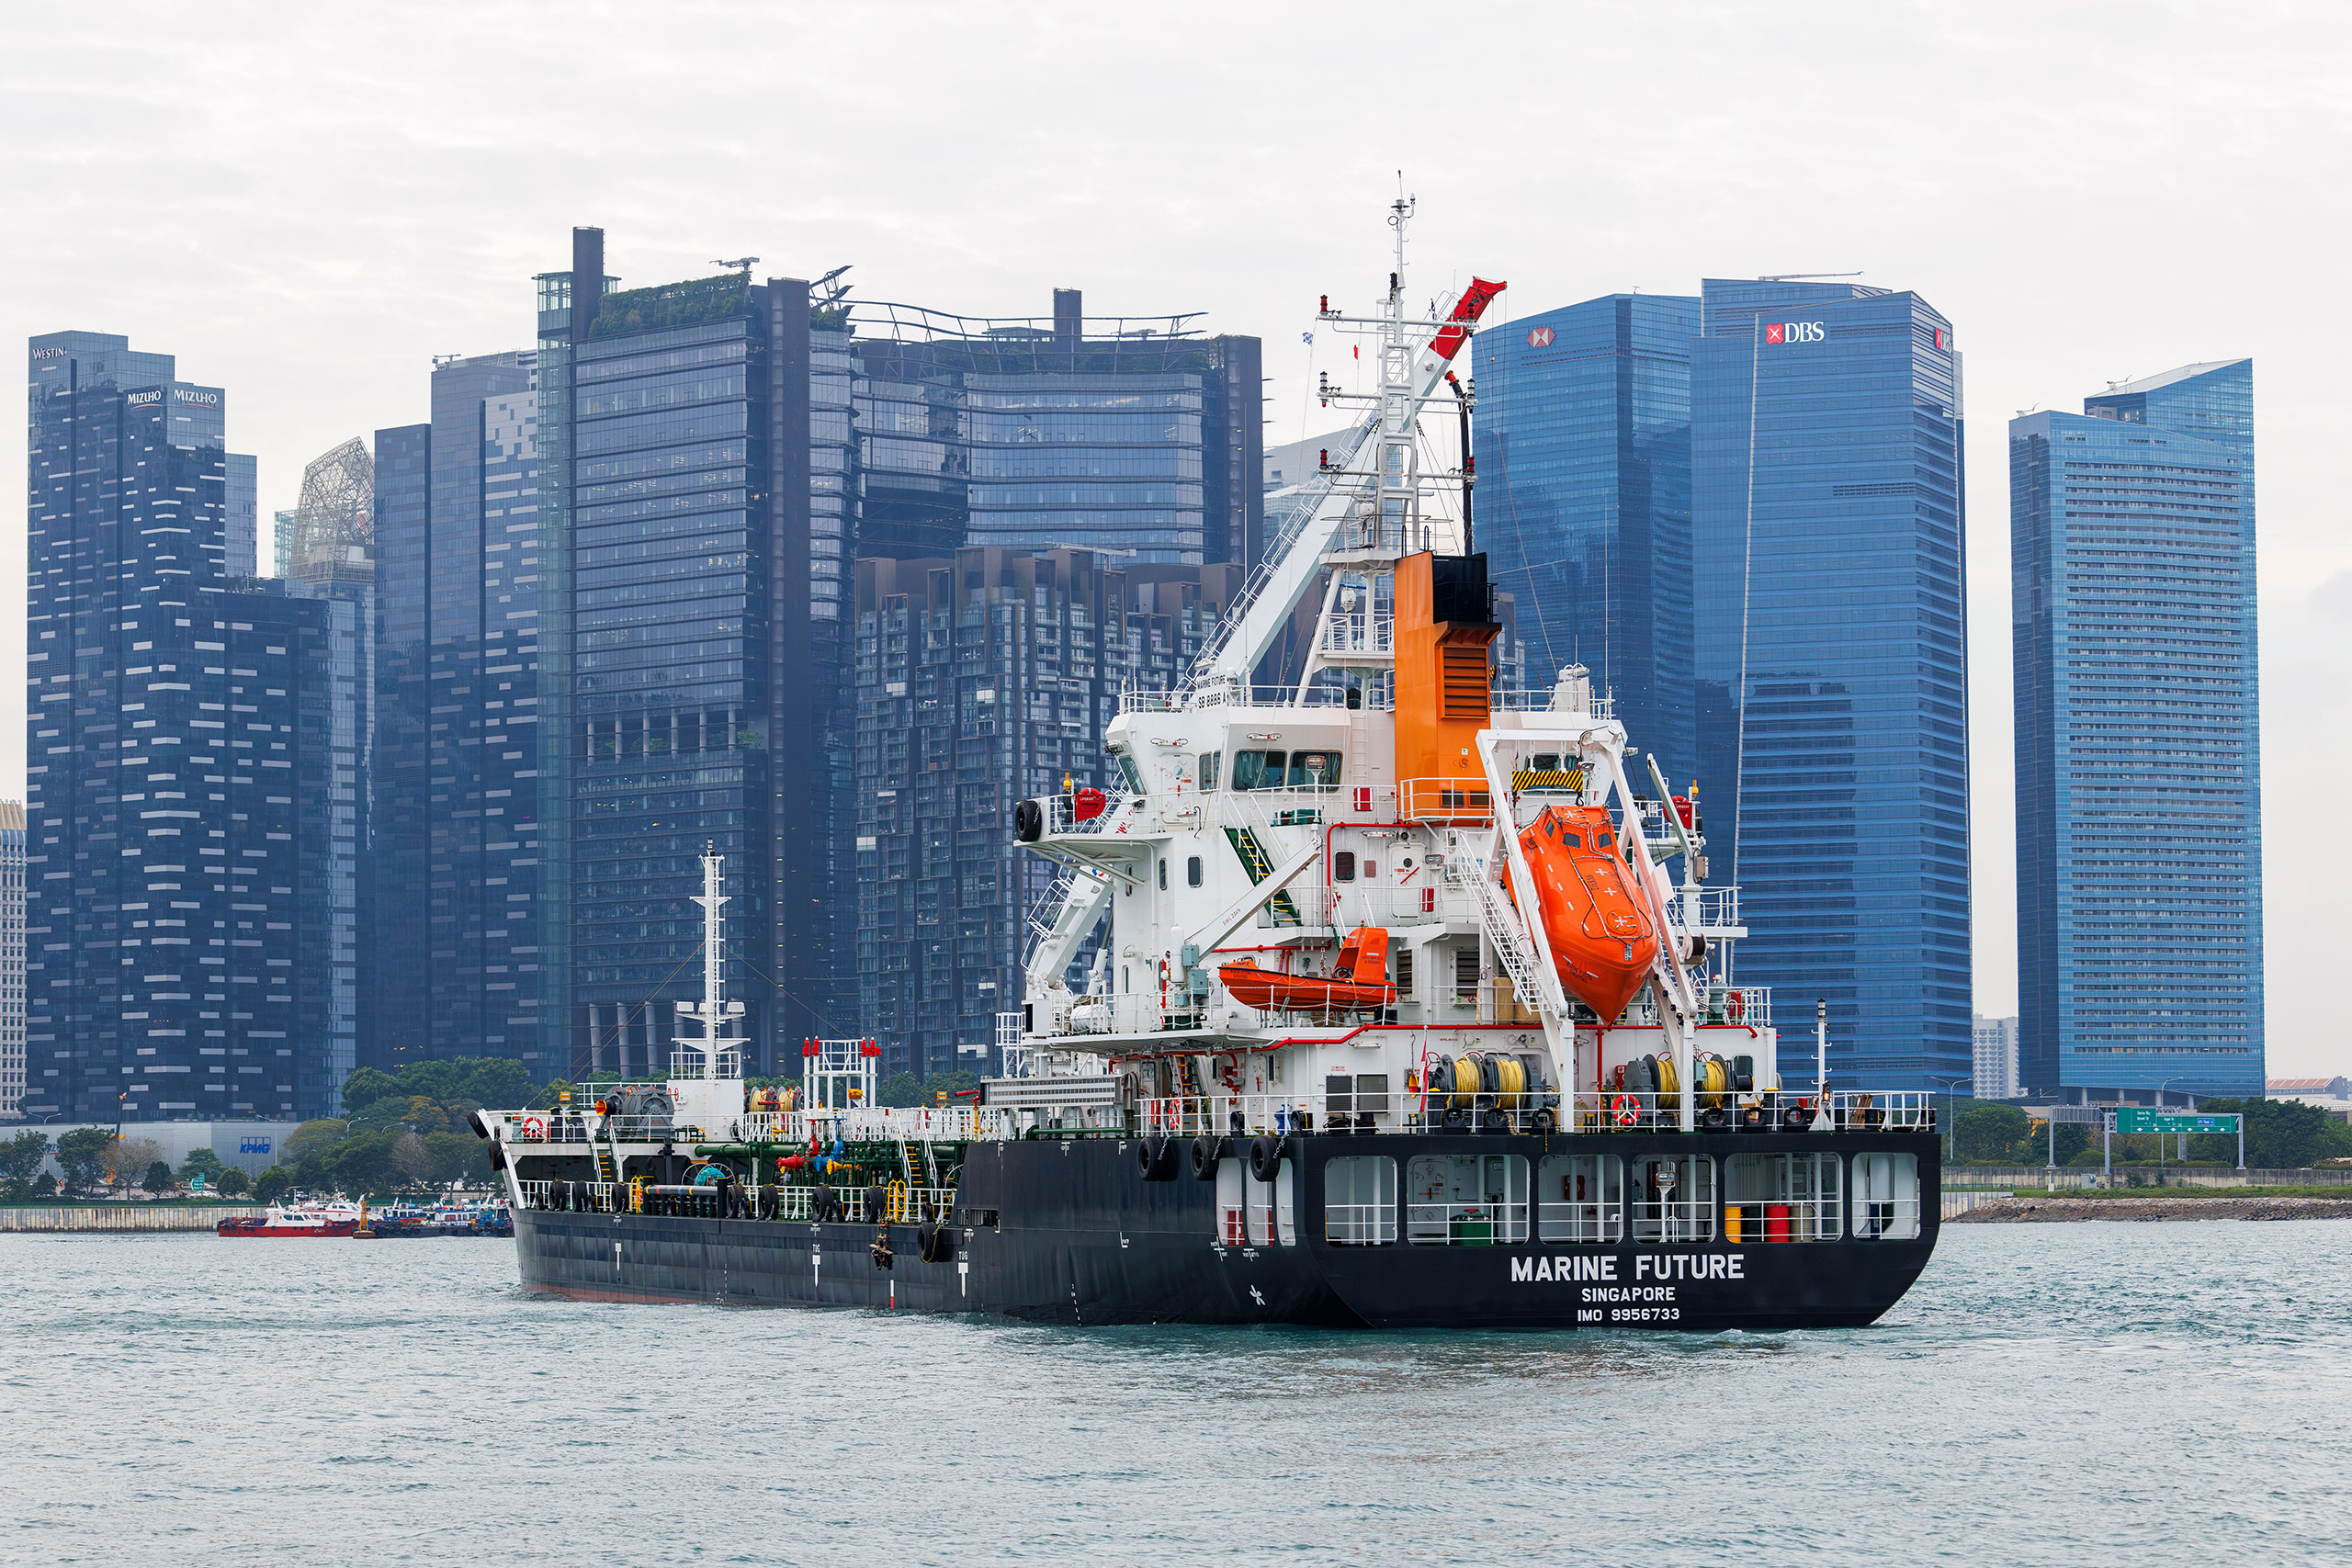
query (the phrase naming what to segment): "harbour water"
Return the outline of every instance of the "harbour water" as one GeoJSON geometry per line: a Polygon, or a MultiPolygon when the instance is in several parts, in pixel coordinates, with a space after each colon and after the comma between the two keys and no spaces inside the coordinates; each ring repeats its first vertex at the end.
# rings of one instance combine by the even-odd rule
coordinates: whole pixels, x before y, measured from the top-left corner
{"type": "Polygon", "coordinates": [[[1754,1563],[2338,1562],[2352,1559],[2352,1223],[1956,1226],[1916,1291],[1872,1329],[1780,1335],[1360,1336],[1303,1331],[1090,1330],[879,1315],[567,1303],[522,1295],[508,1241],[233,1243],[198,1235],[0,1235],[0,1562],[58,1564],[876,1562],[1754,1563]]]}

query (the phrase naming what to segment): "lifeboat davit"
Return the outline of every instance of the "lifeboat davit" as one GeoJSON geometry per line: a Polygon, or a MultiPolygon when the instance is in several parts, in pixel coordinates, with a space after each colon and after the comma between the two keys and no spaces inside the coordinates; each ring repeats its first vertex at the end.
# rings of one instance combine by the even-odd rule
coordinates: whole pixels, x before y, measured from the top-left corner
{"type": "Polygon", "coordinates": [[[1219,967],[1218,977],[1236,1000],[1259,1010],[1325,1012],[1387,1008],[1395,1002],[1396,988],[1385,981],[1389,934],[1385,928],[1362,927],[1346,936],[1329,976],[1288,974],[1260,968],[1253,960],[1246,958],[1219,967]]]}
{"type": "Polygon", "coordinates": [[[1520,842],[1536,885],[1536,902],[1556,969],[1565,988],[1606,1021],[1617,1019],[1644,984],[1658,952],[1658,931],[1650,909],[1635,892],[1607,809],[1600,806],[1549,807],[1521,834],[1520,842]]]}

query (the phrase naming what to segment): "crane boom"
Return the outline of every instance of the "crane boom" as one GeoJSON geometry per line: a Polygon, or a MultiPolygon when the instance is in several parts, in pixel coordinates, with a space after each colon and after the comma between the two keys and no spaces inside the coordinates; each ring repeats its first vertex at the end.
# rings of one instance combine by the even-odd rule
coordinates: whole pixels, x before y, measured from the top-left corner
{"type": "MultiPolygon", "coordinates": [[[[1384,402],[1359,424],[1331,474],[1323,478],[1324,492],[1316,511],[1297,532],[1279,559],[1261,569],[1256,584],[1193,682],[1196,689],[1224,684],[1247,686],[1251,671],[1280,637],[1301,597],[1307,592],[1351,506],[1351,493],[1338,482],[1340,479],[1375,479],[1384,445],[1374,438],[1396,412],[1384,402]]],[[[1487,307],[1508,285],[1474,277],[1446,319],[1414,355],[1403,418],[1411,419],[1442,385],[1448,369],[1487,307]]]]}

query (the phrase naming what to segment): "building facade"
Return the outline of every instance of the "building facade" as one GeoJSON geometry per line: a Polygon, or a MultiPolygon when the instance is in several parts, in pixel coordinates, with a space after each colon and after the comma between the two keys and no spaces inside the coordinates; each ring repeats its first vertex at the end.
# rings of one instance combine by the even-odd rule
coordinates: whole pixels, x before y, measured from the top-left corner
{"type": "Polygon", "coordinates": [[[857,1034],[881,1043],[884,1070],[928,1076],[957,1066],[989,1067],[998,1013],[1017,1008],[1028,915],[1052,886],[1059,868],[1012,845],[1008,823],[1018,800],[1113,782],[1100,740],[1126,685],[1164,691],[1177,684],[1240,584],[1238,567],[1122,566],[1094,551],[1057,550],[1040,555],[973,546],[943,559],[857,562],[855,796],[857,1034]]]}
{"type": "Polygon", "coordinates": [[[1996,1019],[1973,1015],[1973,1098],[1981,1100],[2008,1100],[2018,1097],[2018,1020],[2014,1017],[1996,1019]]]}
{"type": "Polygon", "coordinates": [[[1475,541],[1488,556],[1491,581],[1519,605],[1518,633],[1542,681],[1579,661],[1613,699],[1634,743],[1659,759],[1670,780],[1687,778],[1697,764],[1691,657],[1690,358],[1701,310],[1696,298],[1616,294],[1533,316],[1472,340],[1476,389],[1475,541]]]}
{"type": "MultiPolygon", "coordinates": [[[[1706,280],[1691,363],[1692,566],[1698,766],[1718,881],[1737,881],[1750,937],[1740,945],[1741,979],[1775,987],[1791,1018],[1817,998],[1828,1001],[1834,1081],[1855,1088],[1915,1086],[1970,1071],[1970,944],[1961,371],[1949,321],[1918,296],[1850,285],[1706,280]]],[[[1784,1071],[1810,1076],[1810,1043],[1790,1029],[1784,1071]]]]}
{"type": "Polygon", "coordinates": [[[352,1066],[334,1028],[333,738],[337,727],[333,607],[272,592],[232,592],[224,571],[227,471],[222,391],[177,380],[171,356],[131,351],[123,337],[80,332],[40,335],[29,342],[26,1114],[171,1120],[323,1113],[352,1066]]]}
{"type": "Polygon", "coordinates": [[[19,1119],[26,1084],[25,969],[26,957],[25,817],[22,802],[0,801],[0,1122],[19,1119]]]}
{"type": "Polygon", "coordinates": [[[2259,737],[2252,361],[2199,363],[2086,398],[2083,415],[2039,412],[2010,423],[2021,1074],[2027,1087],[2081,1100],[2261,1094],[2265,1083],[2259,737]]]}
{"type": "Polygon", "coordinates": [[[569,1057],[543,1064],[539,941],[537,410],[533,354],[527,351],[440,361],[432,374],[431,422],[377,432],[377,554],[374,947],[379,957],[374,1064],[389,1072],[420,1059],[511,1055],[541,1077],[569,1068],[569,1057]]]}
{"type": "Polygon", "coordinates": [[[231,453],[226,457],[226,513],[224,521],[224,575],[232,579],[248,579],[259,575],[257,562],[258,532],[257,460],[252,456],[231,453]]]}

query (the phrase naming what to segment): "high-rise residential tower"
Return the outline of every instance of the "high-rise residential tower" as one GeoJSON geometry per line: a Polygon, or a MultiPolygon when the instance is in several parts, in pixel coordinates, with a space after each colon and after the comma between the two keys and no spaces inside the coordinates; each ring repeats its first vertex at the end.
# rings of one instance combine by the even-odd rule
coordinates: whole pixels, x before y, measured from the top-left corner
{"type": "Polygon", "coordinates": [[[171,356],[132,351],[121,336],[68,331],[29,342],[27,871],[27,1114],[95,1119],[315,1115],[331,1109],[353,1061],[337,991],[338,850],[333,795],[353,785],[334,742],[354,728],[346,676],[336,665],[337,605],[271,591],[234,592],[224,567],[227,471],[222,391],[177,380],[171,356]]]}
{"type": "Polygon", "coordinates": [[[570,1068],[569,1058],[542,1064],[539,981],[537,678],[537,412],[530,351],[441,360],[432,372],[432,422],[377,432],[378,698],[374,905],[379,970],[375,1063],[389,1072],[419,1059],[492,1055],[515,1056],[541,1077],[570,1068]]]}
{"type": "Polygon", "coordinates": [[[2032,412],[2010,423],[2021,1079],[2027,1088],[2086,1099],[2174,1100],[2188,1094],[2260,1095],[2265,1080],[2253,362],[2239,359],[2190,365],[2086,398],[2084,413],[2032,412]]]}
{"type": "Polygon", "coordinates": [[[1802,1016],[1816,998],[1828,1002],[1833,1082],[1861,1089],[1959,1077],[1972,1068],[1961,367],[1948,321],[1918,295],[1845,284],[1705,280],[1690,370],[1693,607],[1698,769],[1717,881],[1737,881],[1750,937],[1740,945],[1740,977],[1776,988],[1790,1076],[1809,1080],[1814,1063],[1802,1016]]]}
{"type": "Polygon", "coordinates": [[[1475,531],[1496,586],[1517,601],[1519,632],[1536,679],[1547,682],[1566,665],[1582,662],[1612,696],[1634,743],[1658,758],[1671,779],[1685,779],[1697,763],[1694,717],[1690,536],[1690,355],[1701,310],[1696,298],[1620,294],[1536,315],[1472,340],[1476,389],[1475,531]]]}

